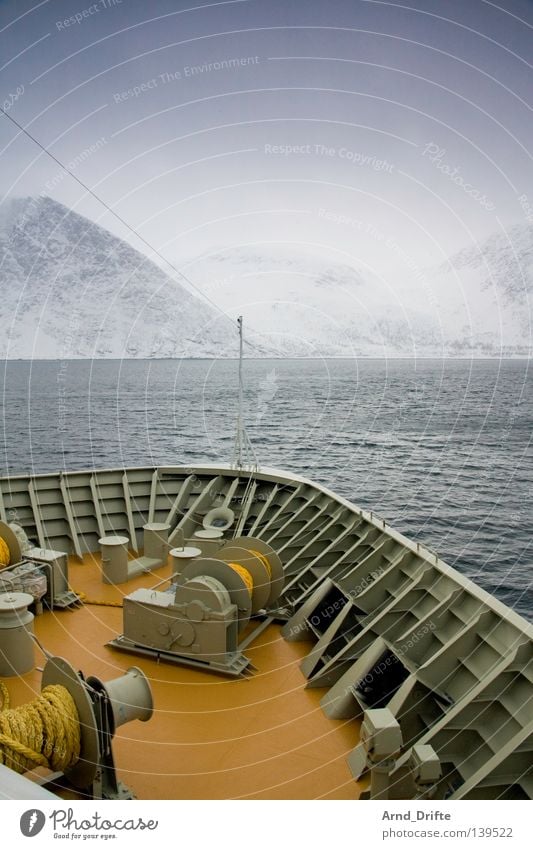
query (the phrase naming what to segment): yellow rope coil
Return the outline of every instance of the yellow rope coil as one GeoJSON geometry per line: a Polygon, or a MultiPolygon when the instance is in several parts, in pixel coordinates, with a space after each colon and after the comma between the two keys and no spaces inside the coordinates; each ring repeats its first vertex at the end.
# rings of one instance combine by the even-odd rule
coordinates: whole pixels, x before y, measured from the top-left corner
{"type": "Polygon", "coordinates": [[[2,701],[0,709],[0,762],[17,773],[23,773],[39,765],[55,771],[63,772],[79,760],[81,743],[79,718],[74,700],[66,688],[60,685],[50,685],[45,687],[38,698],[18,708],[9,709],[9,694],[4,684],[0,682],[0,694],[2,701]]]}
{"type": "Polygon", "coordinates": [[[236,563],[231,562],[227,564],[235,571],[235,572],[241,576],[244,581],[250,597],[252,596],[253,586],[253,581],[252,576],[246,568],[241,565],[236,563]]]}
{"type": "Polygon", "coordinates": [[[249,549],[250,553],[258,558],[264,565],[270,580],[272,577],[272,571],[271,566],[269,561],[265,555],[255,550],[249,549]]]}
{"type": "Polygon", "coordinates": [[[70,590],[75,593],[83,604],[88,605],[94,605],[114,607],[118,607],[122,608],[123,606],[122,602],[105,600],[93,599],[88,598],[86,594],[82,591],[74,590],[70,590]]]}
{"type": "Polygon", "coordinates": [[[4,539],[0,536],[0,569],[4,568],[9,566],[11,557],[9,548],[7,544],[4,539]]]}

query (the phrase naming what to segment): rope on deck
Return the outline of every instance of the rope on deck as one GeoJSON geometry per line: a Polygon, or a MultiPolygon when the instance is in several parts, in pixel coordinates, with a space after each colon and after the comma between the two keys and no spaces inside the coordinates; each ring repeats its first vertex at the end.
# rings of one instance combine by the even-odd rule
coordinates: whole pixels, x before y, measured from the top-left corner
{"type": "Polygon", "coordinates": [[[92,599],[88,598],[84,592],[76,590],[71,590],[76,594],[80,600],[85,605],[95,605],[102,606],[117,607],[122,608],[124,603],[117,601],[106,600],[100,599],[92,599]]]}
{"type": "Polygon", "coordinates": [[[38,698],[18,708],[9,708],[9,693],[4,683],[0,682],[0,762],[17,773],[24,773],[38,765],[57,771],[63,772],[79,760],[81,743],[80,722],[75,703],[67,689],[60,685],[50,685],[44,688],[38,698]]]}

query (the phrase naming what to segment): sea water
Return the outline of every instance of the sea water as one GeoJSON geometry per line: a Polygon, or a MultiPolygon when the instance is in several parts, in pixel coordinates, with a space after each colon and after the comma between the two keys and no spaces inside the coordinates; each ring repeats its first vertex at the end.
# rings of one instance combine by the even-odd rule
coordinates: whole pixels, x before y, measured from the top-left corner
{"type": "MultiPolygon", "coordinates": [[[[245,360],[244,418],[259,464],[299,473],[321,483],[364,508],[373,510],[403,533],[435,549],[441,557],[529,619],[533,618],[533,513],[531,507],[533,492],[533,366],[526,360],[337,360],[245,360]]],[[[232,462],[238,396],[237,363],[232,360],[64,360],[3,363],[0,381],[3,405],[1,475],[122,466],[232,462]]]]}

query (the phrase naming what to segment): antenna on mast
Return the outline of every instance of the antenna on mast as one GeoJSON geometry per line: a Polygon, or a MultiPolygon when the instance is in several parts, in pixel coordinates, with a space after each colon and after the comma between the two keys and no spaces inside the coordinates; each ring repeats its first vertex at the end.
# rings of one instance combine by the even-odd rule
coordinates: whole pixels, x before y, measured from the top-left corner
{"type": "Polygon", "coordinates": [[[238,392],[238,409],[234,456],[234,464],[236,468],[240,469],[247,466],[256,470],[258,467],[256,455],[244,424],[243,409],[243,316],[238,316],[237,321],[239,336],[239,355],[238,378],[239,383],[238,392]]]}

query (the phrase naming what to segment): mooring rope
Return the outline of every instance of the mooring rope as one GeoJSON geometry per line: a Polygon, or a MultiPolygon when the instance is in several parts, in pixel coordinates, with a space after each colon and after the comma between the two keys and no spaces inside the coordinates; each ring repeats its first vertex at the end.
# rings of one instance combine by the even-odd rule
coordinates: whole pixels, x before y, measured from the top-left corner
{"type": "Polygon", "coordinates": [[[11,557],[9,548],[5,540],[0,536],[0,570],[8,566],[9,566],[11,557]]]}
{"type": "Polygon", "coordinates": [[[60,685],[49,685],[44,688],[38,698],[17,708],[9,708],[9,694],[6,686],[0,681],[0,763],[18,773],[24,773],[39,765],[55,771],[63,772],[79,760],[81,743],[79,718],[74,700],[66,688],[60,685]]]}
{"type": "Polygon", "coordinates": [[[258,558],[263,564],[267,572],[269,579],[273,578],[272,577],[272,571],[270,563],[266,555],[263,554],[258,551],[249,548],[250,553],[258,558]]]}
{"type": "Polygon", "coordinates": [[[228,564],[233,571],[240,575],[243,580],[245,584],[250,597],[252,596],[253,588],[254,585],[252,576],[248,570],[240,564],[234,563],[232,562],[228,564]]]}
{"type": "Polygon", "coordinates": [[[102,606],[117,607],[122,608],[123,606],[122,602],[118,601],[105,600],[95,599],[88,598],[86,594],[83,591],[71,590],[76,594],[80,600],[85,605],[95,605],[102,606]]]}

